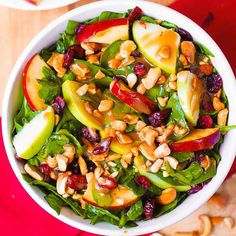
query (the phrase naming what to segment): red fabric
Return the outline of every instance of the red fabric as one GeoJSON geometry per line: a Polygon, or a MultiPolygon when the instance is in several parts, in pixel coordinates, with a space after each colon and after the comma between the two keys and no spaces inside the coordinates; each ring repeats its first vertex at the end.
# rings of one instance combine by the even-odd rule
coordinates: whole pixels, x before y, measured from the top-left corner
{"type": "MultiPolygon", "coordinates": [[[[26,236],[30,235],[39,236],[59,235],[76,236],[90,236],[95,235],[78,230],[67,225],[52,217],[37,205],[24,190],[17,180],[10,166],[6,156],[2,141],[2,136],[0,130],[0,150],[2,154],[0,160],[0,178],[1,182],[0,195],[0,235],[9,235],[26,236]]],[[[235,28],[236,15],[234,11],[235,5],[235,0],[207,0],[203,1],[185,0],[177,0],[171,7],[185,14],[199,24],[212,36],[222,49],[226,55],[235,71],[236,71],[236,49],[236,45],[234,42],[236,35],[236,26],[235,28]]],[[[231,174],[236,172],[236,163],[231,171],[231,174]]]]}

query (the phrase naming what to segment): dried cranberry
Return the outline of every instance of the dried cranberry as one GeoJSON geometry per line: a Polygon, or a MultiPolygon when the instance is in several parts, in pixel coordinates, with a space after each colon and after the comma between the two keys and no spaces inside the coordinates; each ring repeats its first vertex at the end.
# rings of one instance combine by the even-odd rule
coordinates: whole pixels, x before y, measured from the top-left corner
{"type": "Polygon", "coordinates": [[[132,56],[138,58],[142,56],[141,52],[140,52],[137,50],[136,50],[132,52],[131,55],[132,56]]]}
{"type": "Polygon", "coordinates": [[[128,17],[129,22],[132,23],[136,20],[139,20],[142,16],[143,14],[142,9],[137,6],[130,12],[130,13],[128,17]]]}
{"type": "Polygon", "coordinates": [[[204,128],[204,129],[208,128],[212,128],[213,124],[213,120],[211,116],[209,115],[203,115],[201,116],[200,116],[198,120],[198,124],[199,128],[204,128]]]}
{"type": "Polygon", "coordinates": [[[86,25],[84,24],[80,24],[76,27],[75,32],[77,34],[78,34],[84,29],[86,25]]]}
{"type": "Polygon", "coordinates": [[[100,136],[96,130],[92,128],[87,127],[83,127],[82,130],[83,136],[89,141],[93,143],[95,142],[99,142],[100,140],[100,136]]]}
{"type": "Polygon", "coordinates": [[[97,184],[100,189],[107,190],[112,190],[118,186],[116,185],[118,185],[116,180],[114,178],[108,177],[102,177],[103,181],[104,181],[103,183],[99,183],[99,181],[97,184]]]}
{"type": "Polygon", "coordinates": [[[203,188],[202,184],[199,184],[191,186],[191,188],[192,189],[188,190],[188,194],[193,194],[198,192],[203,188]]]}
{"type": "Polygon", "coordinates": [[[147,189],[151,187],[151,183],[147,178],[147,177],[140,175],[141,176],[137,176],[135,179],[135,180],[142,188],[147,189]]]}
{"type": "Polygon", "coordinates": [[[211,112],[214,111],[214,110],[211,97],[210,96],[208,93],[204,93],[201,99],[201,108],[203,108],[203,110],[207,112],[211,112]]]}
{"type": "Polygon", "coordinates": [[[16,154],[15,153],[15,157],[17,161],[24,163],[26,162],[26,160],[20,157],[16,154]]]}
{"type": "Polygon", "coordinates": [[[39,166],[39,170],[43,175],[44,173],[44,181],[49,181],[50,179],[50,174],[52,170],[51,166],[50,168],[48,164],[44,163],[39,166]]]}
{"type": "Polygon", "coordinates": [[[86,160],[87,167],[89,172],[94,172],[96,168],[96,167],[95,163],[89,160],[87,162],[86,160]]]}
{"type": "Polygon", "coordinates": [[[39,167],[39,171],[44,174],[49,176],[52,170],[50,166],[49,168],[49,165],[45,163],[41,164],[39,167]]]}
{"type": "Polygon", "coordinates": [[[73,62],[74,58],[79,59],[84,59],[85,57],[85,52],[83,48],[79,45],[73,45],[69,47],[66,52],[64,56],[64,60],[63,67],[68,68],[69,68],[69,67],[73,62]]]}
{"type": "Polygon", "coordinates": [[[52,104],[52,108],[53,107],[56,114],[58,114],[62,113],[65,107],[65,103],[63,97],[59,96],[57,96],[54,100],[52,104]]]}
{"type": "Polygon", "coordinates": [[[68,170],[70,170],[75,174],[79,174],[80,172],[80,168],[78,163],[78,159],[74,159],[68,166],[68,170]]]}
{"type": "Polygon", "coordinates": [[[152,125],[153,127],[157,127],[163,125],[168,119],[170,115],[172,110],[170,108],[166,108],[168,109],[158,111],[150,115],[149,115],[148,119],[151,126],[152,125]]]}
{"type": "Polygon", "coordinates": [[[178,28],[178,32],[181,37],[182,40],[187,41],[193,41],[192,35],[187,31],[182,28],[178,28]]]}
{"type": "Polygon", "coordinates": [[[146,217],[146,218],[151,219],[153,216],[156,206],[156,202],[154,198],[149,197],[149,198],[146,199],[144,203],[144,213],[146,217]]]}
{"type": "Polygon", "coordinates": [[[143,76],[147,73],[147,70],[144,64],[140,62],[137,62],[134,66],[134,72],[136,75],[143,76]]]}
{"type": "Polygon", "coordinates": [[[112,137],[108,137],[103,139],[95,146],[95,147],[93,151],[94,152],[92,153],[96,155],[101,154],[107,151],[107,149],[108,151],[113,138],[112,137]]]}
{"type": "Polygon", "coordinates": [[[223,82],[221,76],[215,73],[210,74],[212,75],[207,76],[207,88],[208,92],[213,93],[217,93],[221,88],[223,84],[223,82]]]}
{"type": "Polygon", "coordinates": [[[72,175],[68,177],[67,183],[70,188],[77,190],[81,190],[86,188],[87,186],[87,181],[86,176],[73,174],[72,175]]]}

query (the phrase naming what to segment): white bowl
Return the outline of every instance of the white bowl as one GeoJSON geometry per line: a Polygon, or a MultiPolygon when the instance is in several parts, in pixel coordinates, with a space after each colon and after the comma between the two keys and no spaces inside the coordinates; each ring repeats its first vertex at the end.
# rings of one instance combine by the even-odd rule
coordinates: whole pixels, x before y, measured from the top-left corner
{"type": "Polygon", "coordinates": [[[235,100],[236,85],[235,78],[231,68],[223,53],[207,33],[191,20],[179,13],[166,7],[153,3],[141,1],[107,1],[105,2],[98,2],[82,6],[67,13],[50,24],[44,29],[31,41],[18,60],[9,78],[3,105],[3,115],[2,120],[4,144],[12,167],[17,177],[25,189],[34,200],[44,209],[49,213],[60,220],[76,228],[95,233],[105,235],[138,235],[152,232],[161,229],[177,222],[190,214],[198,208],[212,196],[223,182],[233,162],[236,152],[236,130],[229,132],[225,137],[224,143],[221,145],[220,152],[222,159],[218,167],[216,176],[212,180],[212,181],[199,192],[190,196],[180,205],[174,210],[169,213],[157,218],[151,220],[138,222],[138,226],[134,228],[122,229],[106,223],[101,223],[94,225],[89,225],[89,220],[85,220],[75,215],[68,209],[63,210],[61,214],[57,215],[53,209],[51,209],[43,197],[44,194],[36,187],[32,187],[22,179],[20,163],[16,161],[13,147],[11,143],[11,130],[13,117],[19,107],[21,88],[21,83],[22,71],[28,60],[41,49],[50,45],[58,38],[60,33],[64,31],[68,20],[73,20],[82,21],[96,16],[103,11],[108,10],[119,12],[138,6],[142,8],[145,14],[161,19],[167,20],[174,23],[190,32],[194,38],[208,47],[215,55],[214,64],[221,75],[223,79],[225,90],[229,100],[229,124],[236,124],[236,98],[235,100]]]}
{"type": "Polygon", "coordinates": [[[40,10],[48,10],[50,9],[62,7],[79,1],[80,0],[42,0],[42,1],[39,6],[38,4],[37,6],[33,4],[29,3],[24,0],[0,0],[0,5],[12,8],[23,10],[39,11],[40,10]]]}

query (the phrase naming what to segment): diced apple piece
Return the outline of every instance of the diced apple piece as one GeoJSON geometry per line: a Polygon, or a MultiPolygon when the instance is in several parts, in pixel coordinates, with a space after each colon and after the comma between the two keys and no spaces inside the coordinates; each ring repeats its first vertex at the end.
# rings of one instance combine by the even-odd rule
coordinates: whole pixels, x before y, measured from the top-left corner
{"type": "Polygon", "coordinates": [[[185,116],[190,123],[194,126],[197,124],[197,121],[199,117],[200,104],[200,100],[202,89],[202,84],[201,80],[197,78],[194,74],[189,71],[182,71],[177,74],[177,91],[179,98],[180,103],[185,115],[185,116]]]}
{"type": "Polygon", "coordinates": [[[156,185],[158,187],[163,189],[170,188],[174,188],[178,191],[188,191],[191,187],[192,186],[185,185],[181,185],[179,182],[175,181],[170,177],[163,177],[163,176],[162,172],[154,173],[150,172],[147,168],[143,167],[145,166],[144,159],[142,156],[138,156],[134,158],[134,164],[138,171],[140,175],[142,175],[148,178],[152,184],[156,185]]]}
{"type": "Polygon", "coordinates": [[[127,40],[129,37],[129,28],[128,19],[126,18],[119,18],[117,19],[111,19],[98,22],[88,25],[85,26],[79,33],[76,38],[79,43],[86,42],[91,42],[109,44],[117,40],[127,40]]]}
{"type": "Polygon", "coordinates": [[[78,82],[68,80],[63,83],[62,87],[62,91],[65,102],[68,108],[75,118],[81,122],[83,124],[88,127],[93,128],[100,130],[102,130],[103,126],[101,122],[95,117],[87,112],[84,105],[85,103],[80,97],[77,93],[78,88],[81,86],[78,82]]]}
{"type": "Polygon", "coordinates": [[[41,80],[43,76],[42,71],[43,67],[49,67],[46,63],[40,56],[41,55],[37,54],[29,60],[25,67],[23,74],[23,82],[22,80],[23,85],[23,89],[24,95],[30,107],[33,111],[40,110],[44,110],[47,106],[44,102],[39,96],[40,85],[37,81],[37,79],[41,80]]]}
{"type": "Polygon", "coordinates": [[[171,144],[170,145],[171,150],[177,152],[189,152],[198,151],[202,150],[207,149],[214,145],[219,141],[220,137],[220,132],[219,128],[210,128],[208,129],[195,129],[193,130],[186,136],[181,140],[173,143],[171,144]]]}
{"type": "Polygon", "coordinates": [[[16,152],[18,156],[24,159],[29,159],[31,158],[38,153],[47,140],[51,134],[53,130],[54,126],[54,112],[53,108],[49,106],[48,108],[37,115],[28,123],[14,136],[13,140],[13,144],[15,148],[16,152]]]}
{"type": "Polygon", "coordinates": [[[134,39],[140,50],[145,57],[154,65],[159,67],[168,73],[175,73],[176,68],[176,64],[179,46],[180,42],[180,38],[179,34],[170,29],[167,29],[157,24],[150,23],[142,21],[135,21],[132,28],[133,34],[134,39]]]}
{"type": "Polygon", "coordinates": [[[139,197],[126,187],[120,185],[106,194],[98,194],[98,191],[95,186],[95,180],[94,176],[93,176],[88,185],[88,187],[86,191],[83,196],[83,200],[87,202],[92,205],[101,207],[106,209],[113,210],[117,210],[127,208],[139,199],[139,197]],[[109,194],[109,200],[107,204],[102,198],[107,194],[109,194]],[[94,196],[95,196],[96,200],[95,202],[94,196]],[[111,200],[110,202],[110,198],[111,196],[111,200]],[[93,192],[95,191],[96,193],[93,192]]]}

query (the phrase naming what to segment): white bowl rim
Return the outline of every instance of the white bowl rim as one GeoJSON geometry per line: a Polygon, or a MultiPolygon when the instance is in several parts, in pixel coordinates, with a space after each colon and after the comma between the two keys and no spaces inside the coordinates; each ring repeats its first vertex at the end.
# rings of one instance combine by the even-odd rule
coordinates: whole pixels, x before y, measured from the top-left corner
{"type": "MultiPolygon", "coordinates": [[[[236,140],[236,134],[235,130],[228,133],[225,137],[224,144],[227,143],[227,150],[221,148],[220,152],[223,157],[219,165],[217,174],[208,185],[203,188],[200,192],[189,197],[173,211],[158,218],[153,219],[149,221],[139,222],[139,226],[127,229],[119,229],[106,223],[100,223],[96,225],[88,225],[87,221],[79,222],[67,217],[64,213],[58,216],[39,195],[35,192],[33,187],[26,183],[21,176],[21,172],[17,165],[14,155],[13,149],[10,140],[10,130],[9,109],[11,93],[12,90],[16,81],[17,76],[21,71],[25,61],[31,54],[35,46],[43,39],[47,36],[50,31],[54,29],[60,24],[65,22],[79,14],[94,10],[95,12],[99,10],[108,8],[113,10],[113,8],[126,10],[135,6],[139,6],[151,15],[149,12],[156,10],[173,15],[175,19],[171,21],[181,27],[196,35],[198,32],[200,40],[199,41],[204,43],[214,53],[216,58],[221,58],[221,73],[232,79],[224,83],[229,92],[229,85],[232,91],[236,91],[236,84],[234,75],[227,60],[222,52],[216,44],[206,32],[201,29],[198,25],[188,18],[181,14],[171,9],[156,3],[139,1],[129,1],[121,0],[119,1],[111,1],[91,3],[77,8],[63,15],[51,23],[46,27],[30,42],[17,61],[10,75],[4,97],[3,104],[2,127],[4,144],[5,146],[9,161],[13,169],[15,174],[23,187],[30,196],[47,212],[63,222],[68,224],[76,228],[90,232],[105,235],[139,235],[154,232],[177,222],[190,214],[197,209],[211,197],[217,190],[224,180],[232,165],[236,152],[236,144],[231,140],[236,140]],[[183,27],[183,22],[188,23],[183,27]],[[193,204],[190,200],[196,200],[193,204]],[[226,153],[228,157],[225,160],[226,153]]],[[[236,101],[232,100],[229,100],[229,108],[230,112],[229,119],[229,124],[233,124],[233,121],[236,120],[236,101]]],[[[232,94],[226,94],[229,95],[232,97],[232,94]]]]}
{"type": "Polygon", "coordinates": [[[38,6],[29,3],[17,0],[0,0],[0,5],[11,8],[21,10],[33,11],[48,10],[61,7],[72,4],[72,3],[79,2],[79,0],[58,0],[42,2],[40,5],[36,5],[38,6]]]}

